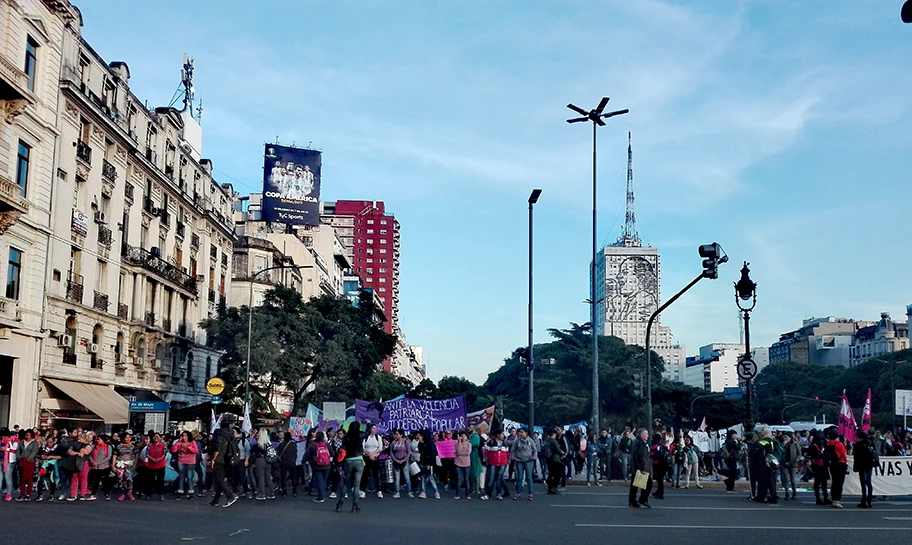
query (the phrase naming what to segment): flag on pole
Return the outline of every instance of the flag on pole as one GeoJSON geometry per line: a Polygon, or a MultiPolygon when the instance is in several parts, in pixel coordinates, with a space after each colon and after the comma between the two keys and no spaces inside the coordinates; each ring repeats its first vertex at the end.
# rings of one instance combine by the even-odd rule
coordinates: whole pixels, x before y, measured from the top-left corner
{"type": "Polygon", "coordinates": [[[250,416],[250,405],[247,403],[245,403],[244,410],[244,414],[241,426],[242,431],[246,434],[250,434],[252,428],[252,424],[250,416]]]}
{"type": "Polygon", "coordinates": [[[699,428],[699,431],[705,431],[707,427],[706,417],[704,416],[701,424],[699,428]]]}
{"type": "Polygon", "coordinates": [[[868,389],[866,401],[864,407],[862,417],[862,422],[861,429],[866,433],[868,432],[871,426],[872,406],[872,392],[870,388],[868,389]]]}
{"type": "Polygon", "coordinates": [[[839,434],[845,437],[846,441],[854,443],[856,439],[856,430],[857,426],[854,415],[844,391],[843,394],[837,428],[839,434]]]}
{"type": "Polygon", "coordinates": [[[223,417],[223,414],[216,415],[214,408],[212,410],[211,420],[210,433],[215,433],[216,430],[220,428],[223,417]]]}

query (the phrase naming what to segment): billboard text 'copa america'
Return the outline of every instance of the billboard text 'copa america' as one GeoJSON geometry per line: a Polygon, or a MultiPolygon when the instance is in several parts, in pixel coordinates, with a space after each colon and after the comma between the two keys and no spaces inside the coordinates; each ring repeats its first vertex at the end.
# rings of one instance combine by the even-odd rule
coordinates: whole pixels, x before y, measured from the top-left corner
{"type": "Polygon", "coordinates": [[[282,146],[273,144],[265,144],[264,183],[262,206],[262,220],[270,222],[278,222],[296,225],[319,225],[319,206],[322,156],[320,151],[282,146]]]}

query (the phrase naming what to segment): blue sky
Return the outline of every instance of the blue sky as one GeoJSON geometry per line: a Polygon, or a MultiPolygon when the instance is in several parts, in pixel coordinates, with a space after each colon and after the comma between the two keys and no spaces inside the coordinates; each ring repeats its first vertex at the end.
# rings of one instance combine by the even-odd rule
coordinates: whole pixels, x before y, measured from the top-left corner
{"type": "Polygon", "coordinates": [[[639,234],[662,253],[662,292],[669,297],[700,271],[697,245],[718,240],[731,258],[716,282],[702,281],[662,316],[691,355],[710,342],[737,342],[739,329],[732,287],[743,260],[749,260],[760,298],[752,320],[752,344],[765,347],[812,315],[873,319],[886,310],[899,320],[912,300],[909,281],[912,187],[909,183],[912,113],[912,26],[899,22],[900,1],[786,2],[535,1],[293,2],[155,2],[83,0],[84,35],[104,59],[128,62],[133,91],[154,106],[168,103],[178,83],[183,52],[196,58],[196,90],[203,103],[203,155],[213,159],[217,178],[245,193],[261,191],[263,141],[313,146],[323,150],[323,199],[382,199],[402,223],[401,324],[410,343],[424,345],[431,378],[453,373],[481,382],[526,338],[527,196],[534,186],[545,190],[536,209],[536,340],[547,341],[547,329],[588,321],[588,267],[591,244],[591,132],[586,126],[566,124],[568,102],[591,108],[605,94],[614,108],[630,108],[631,114],[613,119],[599,132],[599,242],[613,242],[624,219],[627,131],[633,132],[639,234]]]}

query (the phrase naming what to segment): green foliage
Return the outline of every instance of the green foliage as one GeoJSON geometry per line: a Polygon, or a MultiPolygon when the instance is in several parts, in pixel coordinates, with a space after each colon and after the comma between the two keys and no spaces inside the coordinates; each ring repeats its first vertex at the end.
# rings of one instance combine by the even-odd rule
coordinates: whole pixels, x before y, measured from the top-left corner
{"type": "Polygon", "coordinates": [[[405,394],[411,390],[412,386],[408,380],[402,377],[394,375],[386,371],[377,371],[370,376],[366,383],[363,393],[359,398],[370,400],[389,400],[405,394]]]}
{"type": "Polygon", "coordinates": [[[405,395],[409,397],[419,399],[435,399],[439,397],[437,387],[432,380],[425,378],[405,395]]]}
{"type": "MultiPolygon", "coordinates": [[[[250,367],[250,387],[254,409],[267,408],[272,415],[277,412],[268,400],[277,389],[285,388],[292,392],[294,401],[293,414],[308,401],[341,400],[349,402],[366,389],[368,382],[381,362],[393,352],[397,339],[383,331],[381,317],[371,298],[364,295],[356,307],[346,299],[325,296],[304,300],[292,289],[277,287],[266,292],[262,306],[253,309],[250,367]],[[306,394],[314,385],[316,394],[306,394]]],[[[226,382],[225,398],[243,401],[246,371],[247,330],[250,308],[226,308],[216,317],[202,322],[210,346],[223,352],[219,365],[219,374],[226,382]]]]}

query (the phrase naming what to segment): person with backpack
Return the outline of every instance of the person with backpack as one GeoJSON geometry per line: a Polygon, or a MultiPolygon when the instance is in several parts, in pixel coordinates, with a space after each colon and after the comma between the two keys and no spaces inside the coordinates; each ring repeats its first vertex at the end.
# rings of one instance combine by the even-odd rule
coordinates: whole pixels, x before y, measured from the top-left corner
{"type": "Polygon", "coordinates": [[[275,488],[272,473],[271,465],[278,459],[277,454],[270,441],[269,435],[266,429],[260,429],[256,438],[256,442],[250,447],[250,460],[253,466],[255,475],[256,500],[263,501],[267,499],[276,499],[274,494],[275,488]]]}
{"type": "Polygon", "coordinates": [[[279,469],[278,491],[280,495],[287,496],[287,482],[291,480],[292,492],[293,496],[297,497],[298,480],[297,463],[297,446],[290,431],[286,431],[283,435],[282,441],[276,449],[278,458],[276,463],[279,469]]]}
{"type": "Polygon", "coordinates": [[[221,426],[215,439],[215,448],[209,463],[209,468],[213,473],[213,484],[215,491],[213,499],[208,505],[217,506],[223,492],[227,498],[223,508],[231,507],[239,498],[233,491],[228,480],[232,466],[239,457],[239,452],[228,422],[222,422],[221,426]]]}
{"type": "Polygon", "coordinates": [[[693,442],[692,437],[688,436],[684,440],[684,446],[683,448],[685,460],[684,469],[685,483],[684,488],[689,490],[689,482],[692,477],[698,489],[704,489],[700,482],[700,463],[699,448],[693,442]]]}
{"type": "Polygon", "coordinates": [[[652,462],[652,475],[653,481],[656,485],[656,491],[651,495],[656,499],[664,499],[664,486],[665,476],[668,472],[670,466],[673,462],[673,458],[669,450],[661,433],[655,433],[652,437],[652,445],[649,450],[649,456],[652,462]]]}
{"type": "Polygon", "coordinates": [[[316,503],[324,503],[326,486],[332,459],[328,445],[325,439],[325,434],[321,431],[317,431],[312,442],[308,446],[302,459],[302,464],[306,464],[310,463],[312,470],[312,489],[316,489],[317,497],[311,500],[316,503]]]}
{"type": "Polygon", "coordinates": [[[871,443],[866,432],[859,430],[857,433],[857,440],[854,444],[853,449],[853,454],[854,460],[853,471],[859,473],[859,479],[862,492],[862,499],[858,506],[860,508],[872,508],[873,491],[872,478],[874,468],[879,466],[879,457],[877,452],[871,443]]]}
{"type": "Polygon", "coordinates": [[[757,494],[753,499],[759,503],[778,504],[778,494],[775,479],[779,463],[774,454],[776,441],[772,437],[772,430],[768,427],[764,427],[758,433],[759,439],[757,443],[758,454],[755,466],[752,459],[751,471],[756,472],[757,482],[757,494]]]}
{"type": "Polygon", "coordinates": [[[847,453],[845,445],[840,441],[836,427],[831,427],[826,430],[827,443],[823,452],[823,458],[824,464],[829,470],[832,481],[831,492],[832,504],[834,508],[840,509],[844,508],[841,503],[844,481],[847,473],[847,453]]]}
{"type": "Polygon", "coordinates": [[[558,488],[560,479],[563,474],[563,464],[560,462],[566,453],[562,449],[556,438],[561,433],[559,428],[554,428],[549,431],[547,438],[543,443],[542,451],[545,457],[547,465],[547,494],[554,495],[559,493],[558,488]]]}

